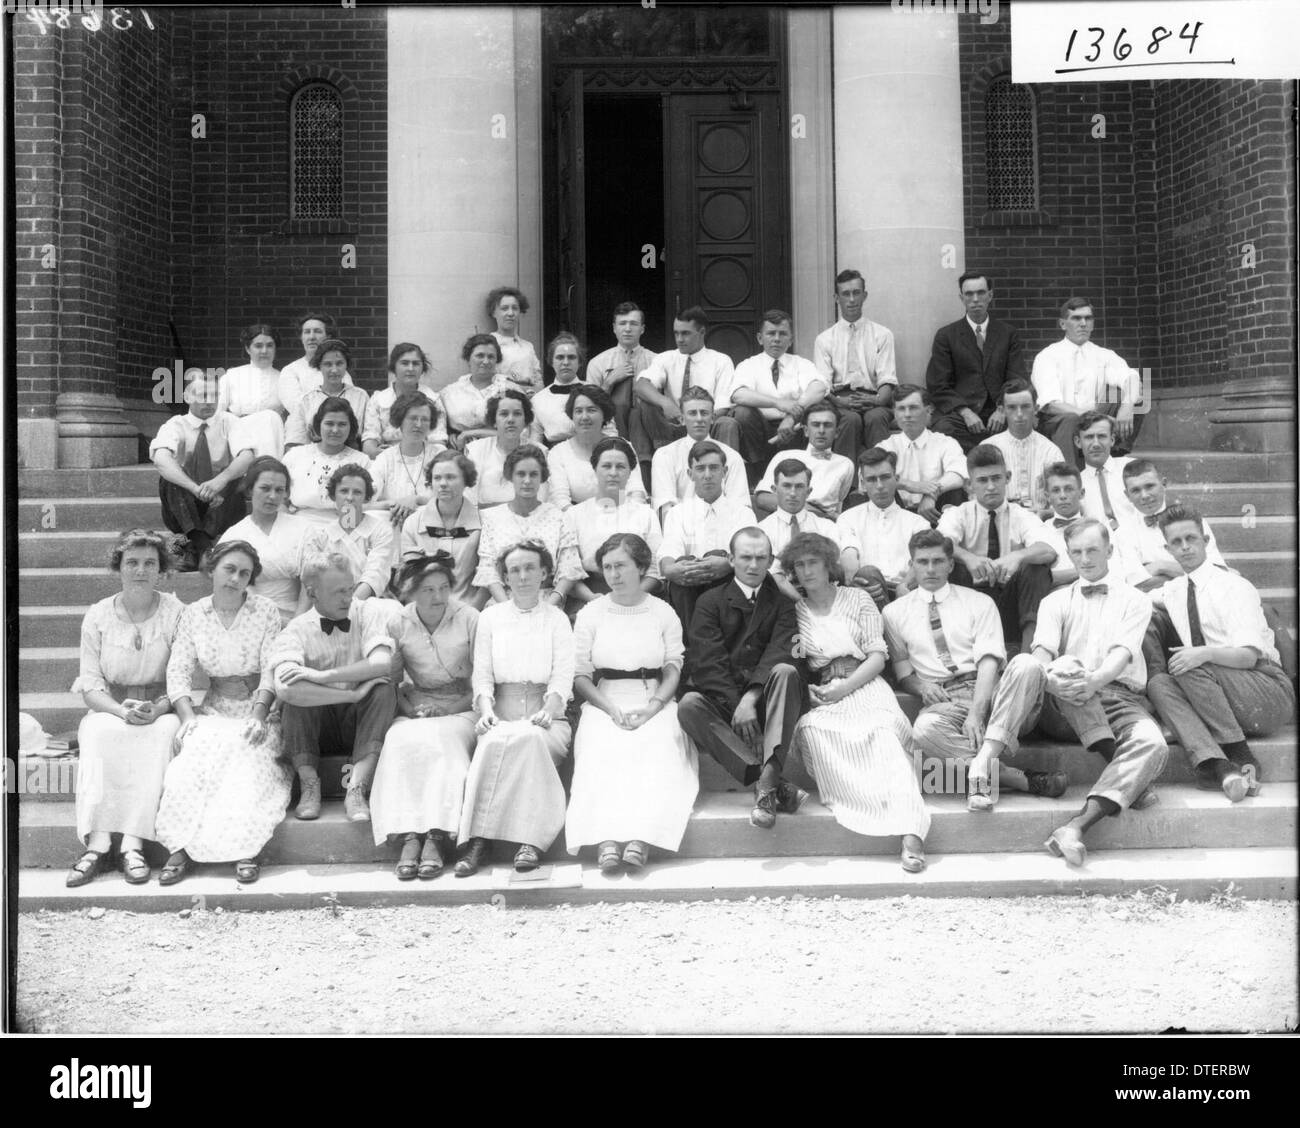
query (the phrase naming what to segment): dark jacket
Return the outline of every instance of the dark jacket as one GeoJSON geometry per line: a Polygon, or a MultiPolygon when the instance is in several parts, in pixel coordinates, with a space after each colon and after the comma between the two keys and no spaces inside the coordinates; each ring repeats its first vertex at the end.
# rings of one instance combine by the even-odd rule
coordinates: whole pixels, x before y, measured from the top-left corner
{"type": "Polygon", "coordinates": [[[965,317],[943,327],[936,333],[926,374],[927,387],[935,401],[935,415],[957,415],[961,407],[969,407],[985,421],[995,408],[1003,385],[1011,379],[1027,379],[1022,345],[1017,330],[1004,322],[991,318],[986,322],[985,347],[982,356],[973,331],[965,317]]]}

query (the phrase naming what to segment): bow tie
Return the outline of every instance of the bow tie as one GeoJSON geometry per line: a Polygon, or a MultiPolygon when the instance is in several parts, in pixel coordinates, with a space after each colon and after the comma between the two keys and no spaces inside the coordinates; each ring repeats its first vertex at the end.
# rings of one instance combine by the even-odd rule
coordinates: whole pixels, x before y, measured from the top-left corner
{"type": "Polygon", "coordinates": [[[1103,583],[1081,587],[1081,593],[1086,597],[1096,595],[1100,595],[1105,596],[1108,592],[1108,585],[1103,583]]]}
{"type": "Polygon", "coordinates": [[[345,633],[349,633],[351,624],[349,618],[344,618],[336,620],[327,618],[322,616],[320,623],[321,629],[324,634],[331,635],[336,628],[345,633]]]}
{"type": "Polygon", "coordinates": [[[1057,528],[1064,528],[1074,523],[1079,517],[1063,518],[1058,516],[1053,518],[1053,526],[1057,528]]]}
{"type": "Polygon", "coordinates": [[[425,528],[426,534],[432,538],[449,538],[453,539],[466,538],[470,535],[469,530],[464,527],[447,527],[429,526],[425,528]]]}
{"type": "Polygon", "coordinates": [[[1144,515],[1143,519],[1147,527],[1153,528],[1157,526],[1160,514],[1155,514],[1153,515],[1144,515]]]}

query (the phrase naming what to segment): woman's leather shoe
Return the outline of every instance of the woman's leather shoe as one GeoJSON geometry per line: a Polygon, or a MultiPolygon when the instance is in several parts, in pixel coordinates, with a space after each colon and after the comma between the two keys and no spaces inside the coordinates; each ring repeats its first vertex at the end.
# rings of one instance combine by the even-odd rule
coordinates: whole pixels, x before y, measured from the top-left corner
{"type": "Polygon", "coordinates": [[[454,868],[455,877],[467,877],[476,874],[488,855],[489,843],[487,839],[476,837],[469,840],[465,854],[456,864],[454,868]]]}

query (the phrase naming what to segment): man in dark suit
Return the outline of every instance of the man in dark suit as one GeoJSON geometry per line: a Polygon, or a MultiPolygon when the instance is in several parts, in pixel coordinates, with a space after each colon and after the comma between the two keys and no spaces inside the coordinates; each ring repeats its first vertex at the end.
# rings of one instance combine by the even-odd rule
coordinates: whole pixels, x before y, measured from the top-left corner
{"type": "Polygon", "coordinates": [[[967,314],[961,319],[937,330],[926,374],[927,387],[935,402],[931,430],[954,437],[967,454],[987,436],[1003,429],[1005,423],[999,397],[1003,386],[1008,380],[1026,378],[1022,345],[1017,330],[1002,321],[991,319],[988,312],[993,293],[988,276],[967,270],[958,280],[959,289],[967,314]]]}
{"type": "Polygon", "coordinates": [[[773,827],[777,812],[794,813],[808,794],[781,779],[782,766],[808,696],[800,662],[792,653],[796,630],[795,605],[771,579],[772,549],[768,536],[755,526],[739,529],[730,540],[730,556],[734,573],[732,581],[701,594],[691,622],[690,691],[683,696],[678,709],[679,724],[701,749],[712,755],[742,784],[758,784],[750,824],[764,829],[773,827]]]}

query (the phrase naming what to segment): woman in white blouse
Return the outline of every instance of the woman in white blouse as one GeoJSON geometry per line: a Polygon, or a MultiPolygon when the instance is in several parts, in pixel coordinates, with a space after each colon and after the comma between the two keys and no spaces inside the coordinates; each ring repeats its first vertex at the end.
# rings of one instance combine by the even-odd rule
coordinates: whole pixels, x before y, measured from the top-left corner
{"type": "Polygon", "coordinates": [[[462,358],[468,365],[468,372],[443,388],[439,395],[449,444],[462,451],[473,440],[494,435],[494,428],[486,419],[487,406],[492,398],[511,386],[498,369],[502,356],[501,347],[494,336],[487,334],[476,334],[467,339],[462,349],[462,358]]]}
{"type": "Polygon", "coordinates": [[[529,309],[528,298],[516,287],[496,287],[489,293],[486,303],[488,315],[495,321],[497,328],[493,335],[502,350],[500,371],[514,385],[530,394],[542,386],[542,367],[533,345],[518,335],[520,322],[529,309]]]}
{"type": "Polygon", "coordinates": [[[358,448],[359,428],[356,416],[348,402],[340,398],[327,398],[321,402],[311,421],[312,430],[321,437],[319,441],[290,449],[285,456],[284,463],[291,475],[290,504],[301,516],[318,525],[332,524],[336,517],[336,506],[327,493],[327,485],[333,472],[339,467],[351,463],[365,465],[368,461],[358,448]]]}
{"type": "Polygon", "coordinates": [[[587,500],[596,495],[596,479],[591,460],[595,449],[602,439],[616,434],[613,424],[615,405],[607,392],[593,385],[578,385],[569,396],[564,409],[575,427],[572,437],[552,448],[548,455],[551,474],[549,499],[563,510],[587,500]]]}
{"type": "Polygon", "coordinates": [[[162,533],[136,528],[122,535],[110,556],[109,568],[119,576],[123,590],[90,606],[81,626],[80,674],[72,685],[90,711],[81,721],[77,735],[80,749],[76,797],[76,830],[86,849],[66,877],[69,888],[85,885],[106,867],[113,834],[121,834],[120,861],[127,883],[147,883],[151,872],[142,852],[145,840],[156,840],[155,818],[174,739],[180,724],[166,692],[165,672],[183,605],[174,594],[156,591],[157,583],[173,566],[162,533]]]}
{"type": "Polygon", "coordinates": [[[435,455],[445,448],[443,444],[430,440],[439,417],[436,405],[422,392],[417,391],[399,396],[388,411],[386,421],[394,426],[398,441],[380,452],[369,468],[375,483],[374,509],[382,505],[395,531],[400,529],[410,515],[429,500],[431,493],[427,481],[427,470],[435,455]]]}
{"type": "Polygon", "coordinates": [[[240,333],[241,344],[249,359],[249,363],[228,369],[219,380],[218,411],[227,411],[243,420],[244,433],[256,456],[267,455],[278,458],[282,455],[284,444],[284,411],[279,392],[280,374],[274,367],[274,359],[280,343],[278,335],[271,325],[259,323],[247,327],[240,333]]]}
{"type": "MultiPolygon", "coordinates": [[[[279,382],[279,399],[288,416],[294,415],[304,394],[322,385],[322,374],[320,370],[311,366],[311,361],[321,345],[328,339],[337,339],[339,334],[335,320],[328,314],[320,312],[306,312],[298,320],[300,339],[305,354],[281,368],[279,382]]],[[[353,384],[350,374],[344,374],[345,384],[353,384]]]]}
{"type": "MultiPolygon", "coordinates": [[[[389,588],[393,558],[394,532],[385,512],[366,512],[366,504],[374,496],[374,485],[368,469],[359,464],[345,464],[334,470],[327,483],[325,491],[335,506],[336,520],[325,526],[315,526],[305,535],[303,557],[340,553],[348,558],[358,579],[352,598],[360,600],[386,596],[389,588]]],[[[304,588],[298,612],[305,611],[311,603],[304,588]]]]}
{"type": "Polygon", "coordinates": [[[478,562],[478,548],[481,536],[481,520],[477,507],[466,496],[466,490],[475,484],[477,473],[475,466],[463,453],[447,449],[434,456],[426,471],[426,482],[433,495],[427,504],[408,518],[402,528],[400,548],[402,562],[443,552],[454,558],[452,595],[480,609],[487,594],[472,585],[478,562]]]}
{"type": "Polygon", "coordinates": [[[573,420],[565,410],[571,391],[580,386],[579,377],[583,361],[583,352],[577,339],[572,333],[560,332],[547,345],[547,361],[555,373],[553,382],[538,390],[532,397],[538,427],[542,433],[541,437],[547,446],[551,446],[573,435],[573,420]]]}
{"type": "Polygon", "coordinates": [[[514,496],[509,474],[505,469],[506,458],[520,446],[532,443],[533,408],[527,396],[514,388],[507,388],[489,399],[486,418],[493,428],[492,435],[476,439],[466,445],[464,451],[478,469],[478,479],[473,498],[480,511],[507,502],[514,496]]]}
{"type": "MultiPolygon", "coordinates": [[[[399,398],[421,392],[432,401],[438,394],[427,386],[433,372],[424,350],[414,343],[401,342],[391,350],[388,367],[392,386],[372,393],[368,401],[366,417],[362,422],[362,448],[372,459],[400,441],[400,424],[393,424],[390,417],[391,409],[399,398]]],[[[436,440],[446,445],[445,428],[433,434],[436,440]]]]}
{"type": "Polygon", "coordinates": [[[517,871],[534,870],[564,825],[565,794],[556,768],[569,752],[571,733],[564,706],[571,694],[574,669],[573,634],[564,613],[541,599],[541,590],[549,584],[554,561],[544,545],[527,542],[508,547],[497,560],[498,579],[510,590],[510,601],[491,606],[480,614],[474,652],[472,685],[479,740],[467,778],[458,836],[467,849],[455,868],[456,876],[470,876],[483,864],[493,840],[519,843],[513,862],[517,871]]]}
{"type": "Polygon", "coordinates": [[[264,457],[255,460],[246,473],[243,482],[243,491],[249,502],[250,514],[225,532],[221,542],[242,541],[249,543],[258,554],[260,570],[250,586],[253,592],[272,601],[279,612],[282,623],[286,623],[297,613],[301,589],[300,576],[304,540],[312,526],[306,519],[286,512],[284,506],[290,491],[292,478],[286,466],[276,458],[264,457]]]}

